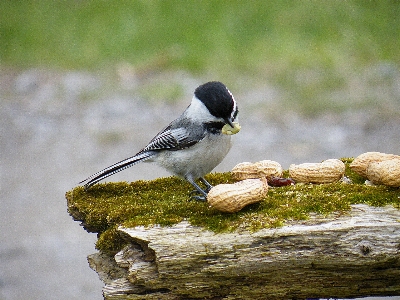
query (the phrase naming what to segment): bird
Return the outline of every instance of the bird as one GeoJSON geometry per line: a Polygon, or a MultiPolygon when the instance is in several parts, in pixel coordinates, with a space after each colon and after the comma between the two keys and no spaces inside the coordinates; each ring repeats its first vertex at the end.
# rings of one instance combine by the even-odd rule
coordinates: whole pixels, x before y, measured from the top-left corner
{"type": "Polygon", "coordinates": [[[171,173],[189,182],[195,189],[192,193],[192,198],[206,202],[208,193],[213,186],[203,177],[212,171],[227,155],[231,147],[231,135],[237,133],[240,129],[240,124],[236,122],[238,115],[238,107],[233,95],[225,85],[218,81],[211,81],[198,86],[195,90],[190,104],[182,114],[161,131],[141,150],[133,156],[112,165],[90,176],[78,184],[84,183],[84,187],[87,191],[91,186],[108,177],[140,162],[154,162],[171,173]],[[206,188],[201,187],[196,181],[201,182],[206,188]]]}

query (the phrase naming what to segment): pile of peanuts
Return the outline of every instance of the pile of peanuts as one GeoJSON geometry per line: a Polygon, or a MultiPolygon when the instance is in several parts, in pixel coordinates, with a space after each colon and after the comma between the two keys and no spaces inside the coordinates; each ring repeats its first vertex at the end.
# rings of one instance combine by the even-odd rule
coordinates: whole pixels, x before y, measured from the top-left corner
{"type": "MultiPolygon", "coordinates": [[[[231,171],[234,179],[239,181],[233,184],[221,184],[212,188],[208,194],[207,200],[210,206],[224,212],[237,212],[249,204],[262,201],[266,197],[268,190],[268,186],[282,186],[297,183],[309,183],[320,184],[337,182],[342,179],[345,173],[345,165],[340,159],[329,159],[319,163],[305,163],[297,165],[293,164],[289,166],[289,174],[290,178],[282,178],[283,169],[279,163],[271,160],[265,160],[254,163],[244,162],[237,165],[231,171]]],[[[350,166],[353,171],[366,178],[374,184],[381,184],[393,187],[400,187],[400,156],[396,155],[376,152],[367,152],[354,159],[350,166]]]]}
{"type": "Polygon", "coordinates": [[[355,172],[371,181],[373,184],[390,186],[393,187],[400,187],[400,155],[389,154],[377,152],[367,152],[360,155],[354,159],[350,166],[351,169],[355,172]]]}

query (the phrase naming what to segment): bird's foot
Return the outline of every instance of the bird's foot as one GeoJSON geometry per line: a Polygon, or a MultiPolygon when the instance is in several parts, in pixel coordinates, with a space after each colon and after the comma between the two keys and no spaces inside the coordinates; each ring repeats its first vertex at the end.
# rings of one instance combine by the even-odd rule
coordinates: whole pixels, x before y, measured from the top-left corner
{"type": "Polygon", "coordinates": [[[197,190],[194,190],[190,192],[190,200],[194,200],[204,202],[208,201],[207,200],[207,194],[205,193],[203,193],[197,190]]]}
{"type": "Polygon", "coordinates": [[[199,178],[202,183],[206,186],[205,192],[208,193],[213,187],[211,184],[202,177],[200,178],[199,178]]]}

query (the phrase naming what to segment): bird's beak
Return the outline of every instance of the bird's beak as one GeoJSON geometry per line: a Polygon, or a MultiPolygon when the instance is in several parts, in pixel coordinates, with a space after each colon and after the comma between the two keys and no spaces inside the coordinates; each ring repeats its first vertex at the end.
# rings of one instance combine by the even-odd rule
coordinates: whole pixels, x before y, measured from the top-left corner
{"type": "Polygon", "coordinates": [[[231,135],[235,134],[239,132],[241,128],[239,123],[238,122],[234,122],[229,118],[227,118],[223,120],[227,123],[223,126],[222,131],[223,134],[231,135]]]}
{"type": "Polygon", "coordinates": [[[230,127],[234,128],[234,125],[231,119],[229,118],[225,118],[227,119],[224,119],[227,124],[229,124],[230,127]]]}

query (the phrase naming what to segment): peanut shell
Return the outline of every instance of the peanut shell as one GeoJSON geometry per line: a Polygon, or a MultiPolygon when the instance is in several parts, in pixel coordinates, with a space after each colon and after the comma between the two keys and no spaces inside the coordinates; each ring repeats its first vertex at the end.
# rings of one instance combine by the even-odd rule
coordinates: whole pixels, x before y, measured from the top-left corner
{"type": "Polygon", "coordinates": [[[350,166],[351,169],[358,174],[364,177],[367,177],[367,171],[368,165],[372,162],[379,162],[395,158],[400,158],[400,156],[392,154],[388,154],[379,152],[367,152],[360,155],[354,159],[350,166]]]}
{"type": "Polygon", "coordinates": [[[297,182],[308,183],[330,183],[338,181],[342,178],[345,172],[345,167],[344,163],[340,160],[336,159],[329,159],[319,163],[305,163],[297,165],[293,164],[289,166],[289,175],[293,180],[297,182]]]}
{"type": "Polygon", "coordinates": [[[283,172],[282,166],[277,162],[270,160],[264,160],[254,163],[246,162],[240,163],[233,168],[231,172],[234,179],[238,180],[242,180],[254,178],[270,178],[273,176],[277,177],[281,177],[283,172]]]}
{"type": "Polygon", "coordinates": [[[233,184],[220,184],[212,188],[209,192],[207,198],[208,203],[213,207],[221,211],[233,213],[239,211],[244,207],[250,204],[262,201],[267,194],[268,190],[268,186],[265,179],[245,179],[247,180],[240,181],[233,184]]]}
{"type": "Polygon", "coordinates": [[[368,166],[366,172],[367,177],[372,183],[377,184],[382,184],[387,186],[396,187],[400,187],[400,158],[395,158],[397,159],[392,159],[388,160],[371,162],[368,166]]]}

